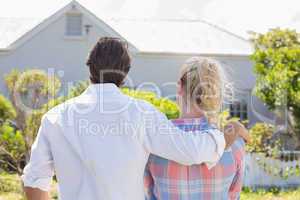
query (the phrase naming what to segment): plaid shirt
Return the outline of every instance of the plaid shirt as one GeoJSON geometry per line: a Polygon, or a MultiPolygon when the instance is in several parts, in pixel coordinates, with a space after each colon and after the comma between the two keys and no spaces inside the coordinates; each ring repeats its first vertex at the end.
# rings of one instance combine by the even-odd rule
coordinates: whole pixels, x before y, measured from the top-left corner
{"type": "MultiPolygon", "coordinates": [[[[188,166],[184,166],[177,163],[151,154],[145,170],[144,182],[146,191],[146,200],[228,200],[239,199],[243,179],[244,167],[244,143],[242,139],[238,139],[229,150],[225,151],[217,165],[209,170],[205,164],[188,166]]],[[[186,131],[211,129],[213,126],[209,125],[206,119],[202,118],[203,119],[178,119],[173,121],[174,124],[186,131]]]]}

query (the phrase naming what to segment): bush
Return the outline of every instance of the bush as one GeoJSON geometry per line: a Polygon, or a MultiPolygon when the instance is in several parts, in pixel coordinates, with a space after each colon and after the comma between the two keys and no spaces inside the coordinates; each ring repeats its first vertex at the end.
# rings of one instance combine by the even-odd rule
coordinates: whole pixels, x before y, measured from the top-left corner
{"type": "Polygon", "coordinates": [[[19,174],[23,173],[22,172],[22,165],[24,161],[25,152],[26,152],[25,144],[25,140],[23,136],[20,131],[17,130],[13,127],[7,122],[0,127],[0,147],[1,145],[0,152],[0,158],[1,168],[8,169],[15,171],[19,174]]]}
{"type": "MultiPolygon", "coordinates": [[[[176,103],[166,98],[158,98],[155,93],[147,91],[136,90],[127,88],[122,88],[121,91],[125,94],[134,98],[139,99],[145,100],[153,105],[168,117],[168,119],[172,119],[180,117],[179,116],[179,109],[176,103]]],[[[74,87],[70,89],[67,96],[63,97],[60,97],[50,101],[45,107],[44,110],[48,110],[53,107],[71,98],[73,98],[79,95],[84,92],[84,90],[88,87],[89,83],[88,81],[82,81],[78,83],[74,86],[74,87]]]]}
{"type": "Polygon", "coordinates": [[[16,112],[13,106],[9,100],[7,99],[2,95],[0,95],[0,122],[5,122],[7,120],[11,120],[15,118],[16,116],[16,112]]]}
{"type": "Polygon", "coordinates": [[[153,105],[159,110],[166,115],[168,119],[174,119],[179,117],[179,109],[176,103],[166,98],[159,98],[154,94],[156,93],[145,91],[138,91],[126,88],[123,88],[122,91],[125,94],[134,98],[139,99],[145,100],[153,105]]]}
{"type": "Polygon", "coordinates": [[[1,167],[5,167],[11,170],[15,170],[18,174],[22,174],[22,167],[24,166],[24,162],[28,161],[31,147],[37,132],[41,117],[35,114],[41,112],[41,108],[43,104],[47,103],[50,97],[55,97],[59,90],[61,85],[59,80],[56,76],[47,74],[45,71],[32,69],[21,72],[17,70],[13,70],[5,76],[5,80],[11,99],[11,103],[4,98],[0,96],[0,111],[2,122],[0,125],[0,155],[1,167]],[[12,127],[12,122],[5,119],[14,120],[14,125],[12,127]]]}
{"type": "Polygon", "coordinates": [[[262,152],[266,153],[269,149],[268,147],[272,138],[274,131],[274,127],[271,125],[264,123],[258,123],[251,127],[249,131],[251,136],[251,143],[247,144],[246,148],[248,152],[262,152]]]}

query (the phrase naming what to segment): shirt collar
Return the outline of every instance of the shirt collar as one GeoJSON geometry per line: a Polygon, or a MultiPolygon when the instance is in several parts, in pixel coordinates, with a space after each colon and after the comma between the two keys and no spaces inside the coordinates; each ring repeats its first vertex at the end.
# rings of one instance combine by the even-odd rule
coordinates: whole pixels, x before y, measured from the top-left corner
{"type": "Polygon", "coordinates": [[[214,125],[209,123],[206,117],[203,117],[199,118],[185,118],[172,120],[173,123],[178,127],[186,131],[204,130],[212,129],[216,129],[216,125],[215,127],[214,125]]]}
{"type": "Polygon", "coordinates": [[[90,84],[86,90],[85,93],[88,94],[96,95],[97,96],[103,94],[112,94],[110,95],[117,94],[121,94],[121,92],[120,90],[115,84],[111,83],[105,83],[101,84],[90,84]]]}
{"type": "Polygon", "coordinates": [[[208,121],[206,117],[201,117],[197,118],[181,118],[172,120],[174,123],[179,124],[208,124],[208,121]]]}

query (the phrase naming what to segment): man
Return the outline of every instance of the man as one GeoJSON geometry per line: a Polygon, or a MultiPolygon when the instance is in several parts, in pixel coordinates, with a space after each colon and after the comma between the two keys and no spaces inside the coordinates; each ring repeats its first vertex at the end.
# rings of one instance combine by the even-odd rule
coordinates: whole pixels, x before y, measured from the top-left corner
{"type": "MultiPolygon", "coordinates": [[[[236,132],[223,135],[219,130],[211,130],[206,134],[199,134],[200,131],[195,131],[195,134],[186,134],[168,121],[166,117],[151,105],[143,101],[133,99],[121,93],[119,89],[130,69],[130,57],[126,45],[118,39],[112,38],[101,38],[91,52],[87,63],[89,67],[91,84],[83,94],[56,107],[43,116],[38,135],[32,149],[30,162],[24,170],[23,180],[26,194],[29,200],[49,200],[48,192],[54,171],[58,180],[60,200],[140,200],[144,198],[143,178],[144,170],[150,153],[187,165],[207,162],[208,166],[214,166],[223,153],[225,146],[232,144],[236,137],[236,132]]],[[[233,128],[240,127],[234,124],[233,128]]]]}

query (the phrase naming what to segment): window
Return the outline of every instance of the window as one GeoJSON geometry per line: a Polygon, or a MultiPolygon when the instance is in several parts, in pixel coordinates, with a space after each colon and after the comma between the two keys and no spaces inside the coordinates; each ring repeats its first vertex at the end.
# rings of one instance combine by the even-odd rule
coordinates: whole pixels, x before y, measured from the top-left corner
{"type": "Polygon", "coordinates": [[[230,116],[232,117],[236,117],[241,119],[242,120],[247,120],[248,118],[248,112],[247,105],[246,101],[242,100],[244,101],[237,101],[229,105],[231,106],[229,108],[230,112],[230,116]]]}
{"type": "Polygon", "coordinates": [[[82,15],[80,14],[67,14],[66,17],[66,36],[82,36],[82,15]]]}

